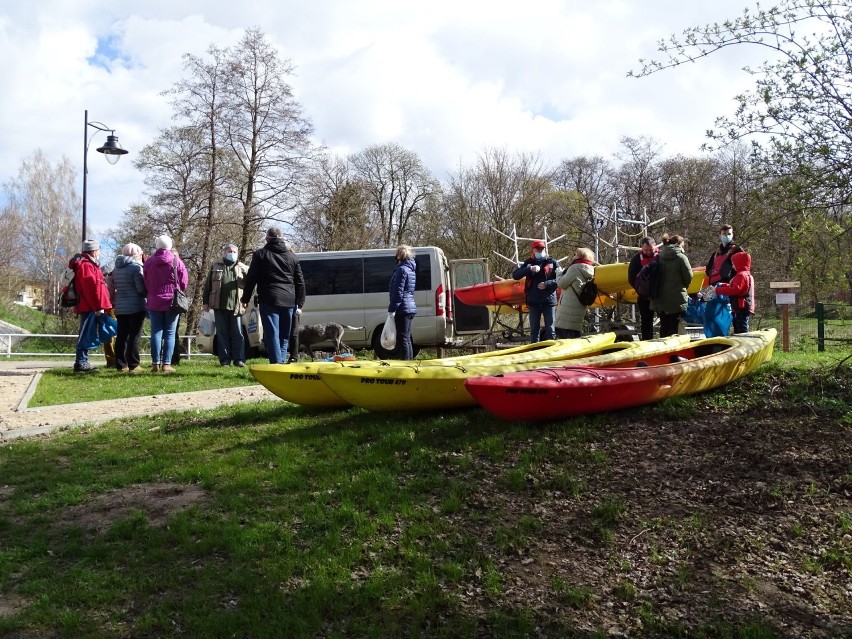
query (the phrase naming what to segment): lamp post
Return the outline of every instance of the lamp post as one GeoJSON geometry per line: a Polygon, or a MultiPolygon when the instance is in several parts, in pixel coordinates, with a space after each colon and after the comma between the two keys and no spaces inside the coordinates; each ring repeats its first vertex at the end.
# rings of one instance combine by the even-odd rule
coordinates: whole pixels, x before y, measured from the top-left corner
{"type": "Polygon", "coordinates": [[[114,130],[102,123],[96,121],[92,122],[88,121],[88,111],[84,110],[84,149],[83,172],[82,209],[82,241],[86,241],[87,229],[87,156],[89,145],[95,133],[89,136],[88,128],[91,127],[98,131],[109,132],[106,143],[97,149],[98,152],[104,154],[107,161],[111,164],[117,163],[121,156],[129,152],[122,148],[118,141],[118,137],[114,134],[114,130]]]}

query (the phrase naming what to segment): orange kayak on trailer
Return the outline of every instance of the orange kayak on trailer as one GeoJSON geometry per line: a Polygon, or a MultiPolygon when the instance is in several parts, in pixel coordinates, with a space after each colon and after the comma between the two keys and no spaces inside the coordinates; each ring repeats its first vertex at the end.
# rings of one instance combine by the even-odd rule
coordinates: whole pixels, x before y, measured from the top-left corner
{"type": "Polygon", "coordinates": [[[685,347],[664,353],[647,353],[607,365],[567,365],[468,378],[464,383],[467,390],[480,406],[501,419],[512,420],[560,419],[578,415],[629,408],[657,402],[669,397],[698,393],[719,387],[750,373],[763,363],[771,360],[776,336],[776,329],[769,329],[726,337],[717,337],[696,341],[685,347]]]}
{"type": "MultiPolygon", "coordinates": [[[[505,279],[456,289],[455,294],[462,303],[475,306],[497,306],[518,307],[525,304],[524,280],[505,279]]],[[[596,303],[591,307],[612,306],[617,302],[636,303],[637,297],[635,290],[629,285],[627,275],[628,263],[614,263],[595,267],[595,281],[601,293],[596,303]]],[[[693,278],[687,291],[690,295],[700,290],[705,274],[704,266],[693,268],[693,278]]]]}

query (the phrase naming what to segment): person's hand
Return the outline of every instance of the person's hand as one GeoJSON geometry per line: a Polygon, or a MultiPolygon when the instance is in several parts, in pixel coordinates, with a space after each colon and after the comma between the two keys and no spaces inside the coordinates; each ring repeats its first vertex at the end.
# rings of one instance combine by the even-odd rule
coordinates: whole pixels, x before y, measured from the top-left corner
{"type": "Polygon", "coordinates": [[[296,316],[300,316],[302,313],[302,309],[300,308],[296,308],[295,313],[296,316]]]}
{"type": "Polygon", "coordinates": [[[104,310],[102,309],[100,310],[95,311],[95,315],[98,316],[102,315],[104,312],[104,310]]]}
{"type": "Polygon", "coordinates": [[[533,273],[538,273],[540,270],[540,266],[536,265],[531,265],[530,267],[530,271],[533,273]]]}

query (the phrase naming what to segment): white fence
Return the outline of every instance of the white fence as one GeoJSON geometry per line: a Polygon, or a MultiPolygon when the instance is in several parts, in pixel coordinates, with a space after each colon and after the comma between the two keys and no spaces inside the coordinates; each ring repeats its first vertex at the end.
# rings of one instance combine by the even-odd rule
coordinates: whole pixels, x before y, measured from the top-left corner
{"type": "MultiPolygon", "coordinates": [[[[74,345],[78,335],[25,333],[0,333],[0,346],[2,350],[0,357],[75,357],[74,345]],[[28,338],[55,338],[67,340],[70,350],[66,352],[47,352],[41,351],[35,352],[13,351],[13,346],[17,343],[28,338]]],[[[209,357],[209,354],[201,353],[196,350],[193,354],[193,347],[196,336],[192,335],[177,336],[181,344],[185,347],[185,351],[181,353],[181,357],[188,360],[194,357],[209,357]]],[[[146,349],[140,346],[140,355],[144,358],[150,359],[150,348],[146,349]]],[[[90,357],[102,357],[103,353],[91,352],[90,357]]],[[[150,340],[150,336],[142,335],[142,343],[150,340]]]]}

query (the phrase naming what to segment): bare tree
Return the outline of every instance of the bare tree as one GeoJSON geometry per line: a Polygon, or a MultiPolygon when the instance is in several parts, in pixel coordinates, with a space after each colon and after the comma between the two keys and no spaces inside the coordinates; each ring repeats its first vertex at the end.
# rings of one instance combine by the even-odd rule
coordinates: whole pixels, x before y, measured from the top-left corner
{"type": "Polygon", "coordinates": [[[304,250],[339,250],[362,249],[379,245],[379,236],[370,225],[367,195],[362,183],[357,179],[346,158],[323,156],[307,171],[302,202],[293,223],[299,247],[304,250]]]}
{"type": "Polygon", "coordinates": [[[44,286],[44,306],[46,312],[54,312],[59,290],[59,281],[69,260],[79,249],[79,228],[78,213],[81,209],[81,204],[75,188],[76,171],[66,156],[56,165],[52,165],[39,149],[21,163],[18,176],[6,185],[7,198],[11,208],[21,218],[23,231],[21,241],[24,252],[24,265],[27,276],[44,286]]]}
{"type": "Polygon", "coordinates": [[[23,248],[23,219],[14,206],[8,203],[0,208],[0,228],[5,229],[0,235],[0,254],[3,258],[0,262],[0,302],[10,302],[15,299],[25,281],[23,265],[25,260],[25,252],[23,248]]]}
{"type": "Polygon", "coordinates": [[[350,158],[355,171],[367,193],[372,226],[379,230],[381,246],[391,247],[406,242],[415,242],[411,238],[419,234],[418,225],[435,212],[440,192],[440,185],[416,153],[394,143],[370,146],[350,158]]]}
{"type": "Polygon", "coordinates": [[[247,29],[241,42],[229,55],[225,88],[227,95],[222,117],[232,168],[228,176],[227,194],[239,201],[242,208],[240,247],[244,252],[253,242],[259,228],[268,221],[289,222],[289,214],[297,207],[301,177],[313,151],[310,142],[313,126],[303,114],[301,105],[294,99],[292,89],[286,80],[294,72],[290,60],[282,60],[261,31],[256,29],[247,29]]]}

